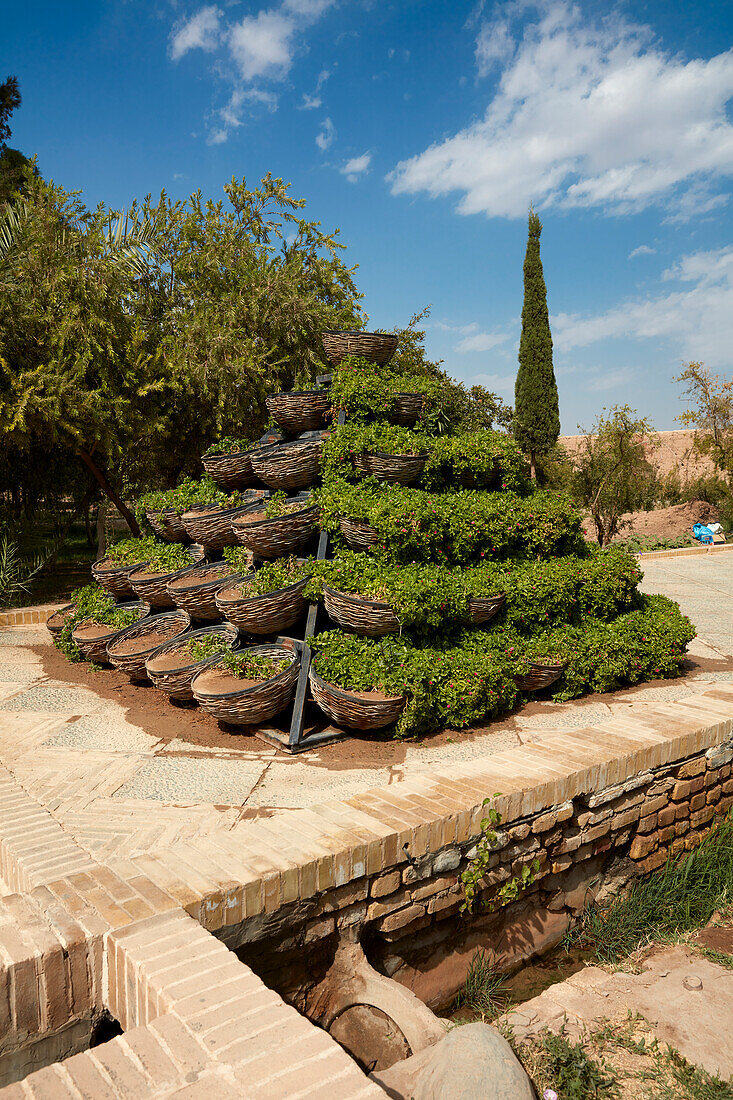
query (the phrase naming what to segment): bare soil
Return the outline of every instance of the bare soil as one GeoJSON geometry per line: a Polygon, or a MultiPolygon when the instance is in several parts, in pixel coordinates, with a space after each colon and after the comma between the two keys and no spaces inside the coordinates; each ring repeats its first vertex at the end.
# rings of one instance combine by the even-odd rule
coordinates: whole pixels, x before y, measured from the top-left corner
{"type": "MultiPolygon", "coordinates": [[[[615,539],[625,539],[632,535],[666,539],[678,539],[688,535],[690,545],[698,545],[692,534],[693,525],[698,522],[705,524],[719,521],[719,513],[716,507],[705,501],[695,500],[666,508],[625,514],[622,518],[621,530],[615,539]]],[[[586,516],[583,520],[588,537],[595,539],[595,528],[590,517],[586,516]]]]}
{"type": "Polygon", "coordinates": [[[85,640],[97,639],[116,632],[119,628],[106,624],[90,623],[74,629],[73,633],[75,637],[85,640]]]}
{"type": "Polygon", "coordinates": [[[154,658],[148,662],[148,666],[152,671],[161,672],[165,672],[174,670],[185,667],[194,663],[193,658],[187,650],[187,643],[184,642],[178,647],[154,658]]]}
{"type": "MultiPolygon", "coordinates": [[[[658,443],[657,447],[651,445],[647,447],[647,459],[658,472],[663,477],[673,472],[677,473],[682,485],[701,477],[715,476],[716,472],[715,466],[707,455],[700,455],[694,448],[695,431],[690,429],[663,431],[656,433],[658,443]]],[[[580,449],[584,437],[580,435],[560,436],[559,441],[569,455],[580,449]]]]}
{"type": "Polygon", "coordinates": [[[196,587],[232,574],[233,570],[228,567],[218,567],[185,576],[178,577],[170,582],[171,587],[180,588],[196,587]]]}
{"type": "Polygon", "coordinates": [[[167,625],[161,625],[136,637],[123,640],[122,644],[115,644],[115,652],[121,654],[135,654],[151,650],[182,633],[187,628],[185,623],[175,622],[167,625]]]}
{"type": "Polygon", "coordinates": [[[204,673],[197,682],[197,689],[212,695],[233,693],[240,690],[245,690],[264,682],[267,678],[256,680],[237,677],[226,671],[219,669],[213,669],[204,673]]]}

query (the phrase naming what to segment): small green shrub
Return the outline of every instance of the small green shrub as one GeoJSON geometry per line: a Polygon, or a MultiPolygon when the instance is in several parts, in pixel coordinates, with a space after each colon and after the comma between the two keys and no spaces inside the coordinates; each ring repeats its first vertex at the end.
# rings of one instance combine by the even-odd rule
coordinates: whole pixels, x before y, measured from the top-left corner
{"type": "Polygon", "coordinates": [[[72,639],[72,634],[77,625],[84,620],[92,620],[97,623],[116,627],[121,630],[140,620],[140,611],[121,608],[110,594],[95,583],[80,588],[71,593],[71,601],[75,610],[65,618],[63,629],[54,639],[54,644],[72,662],[78,662],[85,658],[72,639]]]}
{"type": "Polygon", "coordinates": [[[145,520],[145,512],[158,513],[171,508],[180,515],[197,505],[216,504],[233,507],[240,501],[240,494],[236,493],[229,495],[219,488],[209,475],[204,475],[199,481],[189,478],[183,479],[177,487],[169,490],[154,490],[140,496],[135,503],[135,514],[139,520],[145,520]]]}
{"type": "Polygon", "coordinates": [[[499,974],[486,952],[480,947],[472,957],[465,981],[454,1002],[454,1008],[464,1007],[479,1012],[485,1017],[493,1018],[507,1010],[508,998],[504,989],[505,980],[503,975],[499,974]]]}
{"type": "Polygon", "coordinates": [[[203,453],[202,457],[214,456],[237,453],[248,450],[254,445],[253,442],[246,439],[235,437],[223,437],[208,447],[203,453]]]}
{"type": "Polygon", "coordinates": [[[571,1043],[563,1033],[555,1034],[543,1030],[535,1043],[535,1049],[539,1063],[539,1075],[541,1086],[551,1087],[562,1100],[616,1100],[622,1096],[617,1076],[605,1066],[605,1062],[594,1059],[580,1042],[571,1043]]]}
{"type": "Polygon", "coordinates": [[[352,459],[364,453],[382,453],[392,455],[417,455],[429,451],[434,441],[428,436],[404,427],[380,423],[363,424],[347,423],[331,434],[330,438],[324,443],[321,458],[321,467],[324,480],[328,481],[333,478],[361,479],[363,475],[354,469],[352,459]]]}
{"type": "Polygon", "coordinates": [[[345,411],[349,422],[363,423],[388,418],[392,410],[395,395],[401,393],[423,393],[427,405],[439,396],[441,389],[439,380],[430,376],[404,372],[392,364],[381,366],[356,357],[345,358],[333,372],[333,379],[330,391],[334,416],[341,410],[345,411]]]}
{"type": "Polygon", "coordinates": [[[289,661],[284,658],[272,658],[245,650],[237,653],[229,651],[223,653],[216,666],[226,670],[238,678],[256,681],[264,681],[275,677],[289,666],[289,661]]]}
{"type": "Polygon", "coordinates": [[[186,643],[186,650],[190,655],[194,662],[207,660],[225,651],[228,647],[228,643],[224,635],[212,632],[192,639],[186,643]]]}
{"type": "Polygon", "coordinates": [[[147,571],[154,573],[168,573],[191,566],[193,562],[186,548],[178,543],[168,543],[151,536],[138,539],[126,539],[110,546],[105,555],[106,560],[120,566],[134,564],[140,562],[148,562],[147,571]]]}
{"type": "Polygon", "coordinates": [[[456,487],[457,476],[469,475],[474,479],[476,488],[502,490],[508,490],[521,494],[528,492],[530,487],[526,462],[513,438],[501,432],[485,430],[442,436],[432,441],[430,454],[420,482],[427,488],[434,490],[456,487]]]}

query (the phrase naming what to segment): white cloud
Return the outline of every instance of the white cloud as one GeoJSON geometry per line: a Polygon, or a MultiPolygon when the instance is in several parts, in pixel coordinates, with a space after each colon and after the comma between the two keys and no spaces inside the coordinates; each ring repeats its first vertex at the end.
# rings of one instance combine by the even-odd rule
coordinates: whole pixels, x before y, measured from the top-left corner
{"type": "MultiPolygon", "coordinates": [[[[176,27],[171,37],[170,53],[174,61],[193,48],[221,52],[215,63],[218,74],[229,74],[233,89],[229,102],[215,113],[215,120],[207,139],[211,145],[226,141],[230,131],[243,124],[242,117],[244,105],[258,103],[273,111],[277,105],[277,94],[262,86],[283,81],[289,73],[296,55],[304,49],[303,32],[334,4],[336,0],[283,0],[278,4],[229,23],[220,9],[214,6],[204,7],[188,21],[176,27]]],[[[303,97],[302,109],[312,109],[321,105],[320,89],[331,73],[324,69],[319,76],[314,95],[303,97]]]]}
{"type": "Polygon", "coordinates": [[[455,351],[459,353],[478,352],[485,352],[490,350],[507,341],[508,335],[501,333],[487,333],[480,331],[476,331],[472,333],[465,335],[456,346],[455,351]]]}
{"type": "MultiPolygon", "coordinates": [[[[613,15],[596,24],[582,22],[580,6],[549,0],[534,23],[529,23],[501,74],[498,87],[482,119],[398,165],[389,176],[394,194],[426,192],[433,197],[459,191],[459,213],[511,217],[523,216],[531,200],[539,207],[587,207],[620,215],[660,202],[679,217],[712,209],[725,200],[718,184],[733,172],[733,128],[725,112],[733,91],[733,50],[705,59],[685,60],[652,44],[648,29],[630,26],[613,15]]],[[[480,31],[477,46],[478,71],[510,54],[509,35],[493,23],[494,33],[480,31]]]]}
{"type": "Polygon", "coordinates": [[[198,13],[182,24],[178,25],[170,40],[170,54],[173,60],[178,60],[191,49],[200,48],[208,52],[214,51],[219,43],[220,37],[220,21],[221,13],[216,6],[208,6],[201,9],[198,13]]]}
{"type": "Polygon", "coordinates": [[[694,253],[684,257],[663,275],[664,281],[681,283],[679,289],[643,299],[629,299],[600,314],[587,316],[561,313],[552,318],[553,342],[558,351],[565,352],[602,341],[617,339],[666,341],[674,345],[676,359],[702,360],[713,369],[730,369],[733,362],[733,244],[717,250],[694,253]]]}
{"type": "Polygon", "coordinates": [[[361,175],[368,173],[370,166],[372,154],[368,152],[356,157],[352,158],[345,163],[339,170],[342,174],[346,176],[349,182],[356,182],[361,175]]]}
{"type": "Polygon", "coordinates": [[[292,64],[292,38],[295,28],[294,22],[279,12],[262,10],[255,17],[247,16],[232,27],[229,33],[229,44],[232,55],[238,65],[243,79],[249,82],[261,77],[278,80],[284,78],[292,64]]]}
{"type": "Polygon", "coordinates": [[[323,120],[320,129],[316,136],[315,141],[318,148],[324,152],[331,146],[336,136],[336,131],[333,123],[329,116],[323,120]]]}
{"type": "Polygon", "coordinates": [[[652,255],[656,253],[656,249],[643,244],[633,249],[629,254],[628,259],[630,260],[640,256],[648,255],[652,255]]]}
{"type": "Polygon", "coordinates": [[[318,109],[322,104],[321,90],[328,79],[330,78],[331,74],[329,70],[324,69],[319,74],[313,94],[311,95],[304,93],[299,109],[303,110],[318,109]]]}
{"type": "Polygon", "coordinates": [[[511,35],[509,24],[505,19],[498,19],[483,24],[479,32],[476,43],[475,56],[479,77],[486,76],[495,66],[511,59],[515,50],[515,43],[511,35]]]}

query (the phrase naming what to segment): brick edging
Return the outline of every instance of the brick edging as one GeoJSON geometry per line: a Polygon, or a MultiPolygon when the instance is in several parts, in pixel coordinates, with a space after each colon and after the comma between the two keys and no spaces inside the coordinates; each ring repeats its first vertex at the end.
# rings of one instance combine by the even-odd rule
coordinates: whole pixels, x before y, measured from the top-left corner
{"type": "Polygon", "coordinates": [[[51,604],[0,611],[0,629],[15,626],[35,624],[44,624],[57,610],[67,605],[61,604],[51,604]]]}
{"type": "Polygon", "coordinates": [[[638,560],[652,560],[679,557],[696,556],[733,550],[733,543],[720,544],[703,546],[692,546],[636,553],[635,556],[638,560]]]}

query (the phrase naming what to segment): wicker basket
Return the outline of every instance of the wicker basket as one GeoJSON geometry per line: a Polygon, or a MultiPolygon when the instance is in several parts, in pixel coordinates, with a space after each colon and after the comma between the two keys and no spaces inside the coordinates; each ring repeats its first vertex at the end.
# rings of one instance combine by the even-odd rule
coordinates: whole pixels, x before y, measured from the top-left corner
{"type": "Polygon", "coordinates": [[[218,486],[224,489],[237,489],[255,485],[259,482],[253,471],[251,459],[253,448],[249,448],[243,451],[224,454],[212,454],[202,456],[202,463],[207,474],[209,474],[218,486]]]}
{"type": "Polygon", "coordinates": [[[171,640],[187,631],[190,626],[190,617],[184,610],[178,610],[157,615],[151,615],[121,632],[108,644],[107,651],[109,662],[124,672],[133,680],[147,680],[145,662],[152,652],[163,644],[159,638],[152,639],[150,646],[134,653],[124,652],[126,643],[131,639],[142,637],[161,629],[170,631],[170,637],[164,641],[171,640]]]}
{"type": "Polygon", "coordinates": [[[187,531],[192,538],[206,547],[208,552],[217,552],[222,550],[224,546],[236,545],[236,539],[232,531],[231,524],[232,519],[243,511],[248,505],[232,509],[223,509],[218,505],[207,505],[195,510],[184,513],[182,517],[182,521],[187,531]]]}
{"type": "Polygon", "coordinates": [[[320,456],[323,443],[319,440],[307,440],[273,445],[261,448],[252,458],[253,468],[258,477],[274,490],[297,490],[313,485],[320,475],[320,456]]]}
{"type": "Polygon", "coordinates": [[[380,637],[397,632],[400,628],[400,622],[389,604],[368,599],[358,595],[344,593],[323,585],[325,608],[329,616],[343,628],[355,633],[372,637],[380,637]]]}
{"type": "Polygon", "coordinates": [[[384,481],[404,485],[411,485],[419,479],[428,457],[427,453],[416,455],[403,455],[366,452],[363,456],[367,473],[384,481]]]}
{"type": "Polygon", "coordinates": [[[347,356],[359,357],[381,365],[387,364],[391,359],[398,345],[398,336],[390,334],[356,331],[337,331],[332,330],[322,333],[322,342],[325,353],[330,362],[336,367],[347,356]]]}
{"type": "MultiPolygon", "coordinates": [[[[72,633],[72,639],[86,660],[98,663],[109,663],[107,647],[126,629],[115,626],[109,627],[108,632],[93,638],[86,639],[79,636],[78,631],[87,624],[94,621],[92,617],[77,624],[72,633]]],[[[150,613],[148,605],[140,601],[133,601],[120,604],[120,610],[135,610],[139,612],[138,619],[150,613]]]]}
{"type": "Polygon", "coordinates": [[[478,625],[487,622],[496,616],[504,605],[506,600],[505,593],[500,595],[491,597],[470,597],[468,601],[468,614],[470,622],[474,625],[478,625]]]}
{"type": "Polygon", "coordinates": [[[424,404],[424,396],[419,393],[401,393],[395,395],[389,417],[390,423],[410,427],[414,425],[421,415],[424,404]]]}
{"type": "Polygon", "coordinates": [[[273,418],[284,431],[292,435],[298,435],[302,432],[321,428],[326,422],[330,406],[330,397],[327,390],[316,389],[312,390],[283,392],[266,398],[267,407],[273,418]]]}
{"type": "Polygon", "coordinates": [[[346,691],[323,680],[311,666],[309,677],[311,692],[316,703],[329,717],[340,726],[361,730],[371,730],[383,728],[397,721],[406,703],[405,696],[372,699],[350,691],[346,691]]]}
{"type": "Polygon", "coordinates": [[[158,511],[146,511],[147,520],[156,533],[166,540],[172,542],[190,543],[191,539],[183,526],[179,512],[171,508],[158,511]]]}
{"type": "Polygon", "coordinates": [[[379,534],[374,528],[363,522],[353,520],[345,516],[339,516],[340,530],[348,546],[352,549],[358,551],[368,551],[372,545],[379,542],[379,534]]]}
{"type": "Polygon", "coordinates": [[[228,624],[223,624],[216,626],[209,626],[186,633],[183,638],[177,638],[160,646],[149,655],[145,662],[147,676],[156,687],[167,693],[170,698],[181,702],[193,700],[194,696],[190,686],[194,675],[217,658],[211,657],[191,663],[189,655],[183,655],[180,667],[161,669],[156,669],[155,665],[156,659],[168,654],[175,654],[176,650],[183,648],[190,640],[213,634],[222,636],[222,652],[233,647],[237,640],[238,634],[237,629],[228,624]]]}
{"type": "Polygon", "coordinates": [[[231,566],[226,561],[218,561],[209,564],[197,565],[180,573],[169,582],[167,590],[174,605],[188,612],[192,620],[205,622],[218,621],[221,617],[221,613],[216,604],[215,597],[220,588],[230,583],[234,574],[231,566]],[[201,581],[200,577],[205,575],[213,569],[225,571],[218,578],[201,581]]]}
{"type": "Polygon", "coordinates": [[[126,565],[110,565],[103,568],[104,558],[93,563],[91,570],[94,578],[102,588],[111,593],[117,600],[135,598],[136,594],[130,581],[130,575],[133,571],[148,563],[142,561],[126,565]]]}
{"type": "Polygon", "coordinates": [[[67,616],[75,611],[75,605],[72,603],[58,609],[50,616],[46,622],[47,628],[53,637],[58,636],[63,629],[67,616]]]}
{"type": "Polygon", "coordinates": [[[305,612],[307,605],[302,593],[309,578],[304,578],[284,588],[250,597],[243,595],[244,586],[255,574],[251,574],[249,578],[245,577],[235,585],[228,585],[217,593],[216,602],[220,613],[230,622],[244,632],[255,635],[270,635],[279,633],[297,622],[305,612]]]}
{"type": "Polygon", "coordinates": [[[275,645],[262,645],[251,648],[250,652],[272,658],[288,658],[290,665],[275,677],[247,688],[234,689],[225,693],[206,691],[206,675],[213,670],[214,661],[194,676],[192,683],[193,694],[202,707],[217,718],[233,725],[252,726],[273,718],[288,706],[294,694],[300,670],[300,658],[294,651],[275,645]]]}
{"type": "Polygon", "coordinates": [[[190,565],[177,570],[164,573],[147,574],[147,565],[137,567],[130,575],[130,582],[136,595],[142,600],[149,604],[150,608],[156,611],[176,608],[176,604],[168,592],[167,586],[170,581],[189,572],[198,566],[190,565]]]}
{"type": "Polygon", "coordinates": [[[530,668],[527,675],[515,677],[516,686],[520,691],[529,692],[544,689],[559,679],[563,672],[565,665],[557,663],[530,662],[530,668]]]}
{"type": "Polygon", "coordinates": [[[319,509],[311,504],[299,511],[290,513],[277,518],[250,521],[250,515],[257,514],[258,506],[253,506],[236,516],[232,521],[232,530],[239,542],[263,559],[271,559],[292,555],[310,537],[317,526],[319,515],[319,509]]]}

